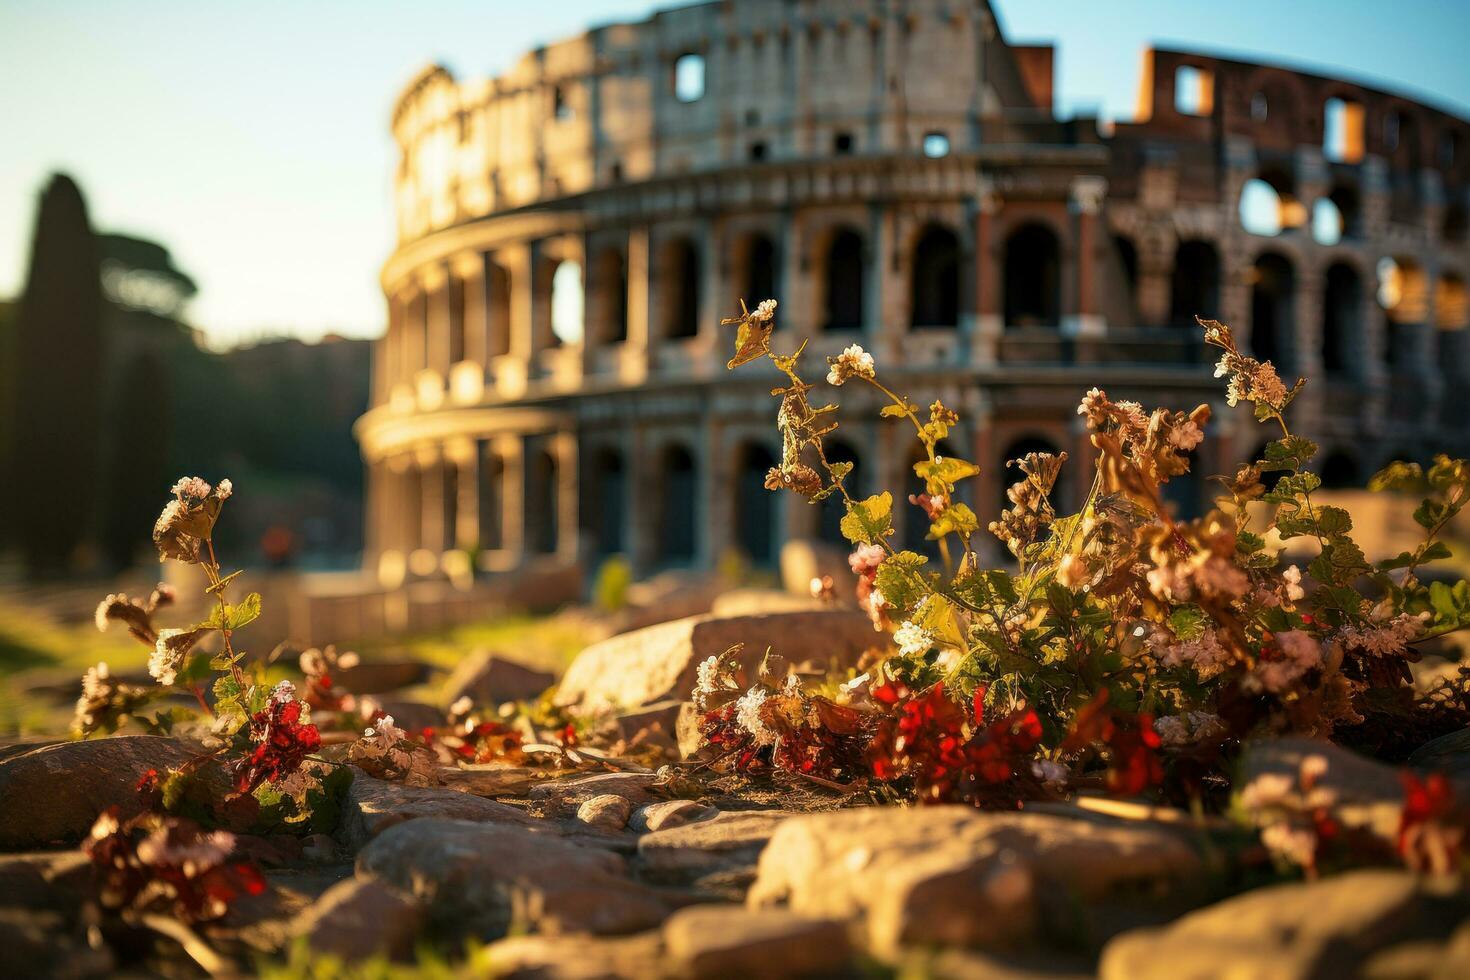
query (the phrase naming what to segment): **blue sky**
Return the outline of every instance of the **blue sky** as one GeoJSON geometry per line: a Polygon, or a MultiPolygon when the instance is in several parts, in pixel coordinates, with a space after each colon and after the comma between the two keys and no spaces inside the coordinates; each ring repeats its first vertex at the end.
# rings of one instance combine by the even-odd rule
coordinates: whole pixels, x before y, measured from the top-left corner
{"type": "MultiPolygon", "coordinates": [[[[441,60],[463,77],[497,73],[527,49],[600,22],[641,17],[664,5],[640,0],[561,0],[553,5],[511,0],[306,0],[0,0],[0,297],[19,292],[37,191],[50,171],[63,168],[81,180],[97,226],[157,238],[201,285],[189,315],[219,345],[266,335],[375,334],[384,318],[375,277],[391,246],[389,109],[399,88],[423,63],[441,60]]],[[[1195,0],[996,0],[1008,38],[1057,43],[1060,107],[1096,107],[1112,118],[1128,118],[1134,107],[1141,49],[1151,42],[1237,53],[1350,75],[1419,95],[1470,115],[1470,62],[1462,51],[1470,32],[1470,4],[1462,0],[1237,0],[1228,4],[1195,0]]]]}

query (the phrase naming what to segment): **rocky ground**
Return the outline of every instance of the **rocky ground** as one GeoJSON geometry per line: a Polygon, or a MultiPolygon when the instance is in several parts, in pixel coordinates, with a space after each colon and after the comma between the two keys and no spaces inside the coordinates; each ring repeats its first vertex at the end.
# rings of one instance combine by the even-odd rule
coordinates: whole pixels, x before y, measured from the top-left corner
{"type": "MultiPolygon", "coordinates": [[[[330,836],[245,838],[242,844],[266,870],[267,891],[237,901],[224,918],[181,936],[122,928],[96,909],[92,868],[76,847],[103,808],[135,807],[138,773],[181,763],[192,754],[185,740],[127,734],[93,741],[0,745],[0,975],[78,977],[276,970],[334,976],[323,963],[456,957],[474,943],[463,971],[477,975],[572,978],[871,976],[1180,978],[1470,977],[1470,894],[1459,880],[1391,870],[1354,871],[1307,882],[1264,872],[1254,832],[1228,820],[1086,795],[1000,814],[953,806],[888,807],[826,786],[712,778],[689,754],[687,699],[699,660],[740,641],[756,656],[771,642],[797,643],[825,668],[855,663],[873,636],[862,616],[838,612],[794,611],[772,614],[693,617],[616,636],[585,651],[561,680],[558,698],[583,710],[603,712],[629,754],[580,753],[570,769],[523,766],[442,767],[435,786],[410,786],[355,771],[336,830],[330,836]],[[669,753],[665,765],[635,764],[655,747],[669,753]]],[[[1396,769],[1321,743],[1282,739],[1247,746],[1242,775],[1294,771],[1305,754],[1327,755],[1329,780],[1353,820],[1379,827],[1396,820],[1403,795],[1396,769]]],[[[528,697],[551,680],[497,656],[470,657],[445,688],[450,695],[492,700],[528,697]]],[[[1440,766],[1470,773],[1464,744],[1438,748],[1440,766]]],[[[443,721],[441,707],[409,709],[443,721]]]]}

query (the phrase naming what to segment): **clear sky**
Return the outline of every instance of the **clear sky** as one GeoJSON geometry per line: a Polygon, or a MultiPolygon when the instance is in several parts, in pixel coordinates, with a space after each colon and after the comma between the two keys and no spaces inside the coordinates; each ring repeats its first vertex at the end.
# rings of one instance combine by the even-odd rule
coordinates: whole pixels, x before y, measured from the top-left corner
{"type": "MultiPolygon", "coordinates": [[[[390,106],[399,88],[420,66],[441,60],[463,78],[498,73],[525,50],[600,22],[639,17],[671,4],[634,0],[419,0],[0,0],[0,296],[13,296],[21,287],[36,193],[51,170],[66,169],[81,181],[97,227],[154,237],[201,286],[189,317],[221,345],[264,335],[376,334],[384,320],[376,273],[392,247],[390,106]]],[[[1460,0],[994,0],[1009,39],[1057,43],[1060,106],[1100,108],[1107,117],[1127,118],[1133,110],[1141,49],[1149,43],[1204,47],[1348,74],[1428,98],[1470,115],[1470,2],[1460,0]]]]}

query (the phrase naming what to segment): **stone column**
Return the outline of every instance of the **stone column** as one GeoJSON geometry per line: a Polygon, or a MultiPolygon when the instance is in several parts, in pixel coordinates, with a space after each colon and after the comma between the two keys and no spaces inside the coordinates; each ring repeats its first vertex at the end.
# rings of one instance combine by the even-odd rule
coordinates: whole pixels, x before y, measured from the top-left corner
{"type": "Polygon", "coordinates": [[[992,178],[982,175],[979,179],[975,204],[975,240],[974,269],[976,316],[974,334],[971,347],[971,361],[977,364],[994,364],[998,357],[999,340],[1003,330],[1003,312],[1000,305],[1001,297],[1000,272],[993,237],[995,216],[1001,203],[992,178]]]}
{"type": "Polygon", "coordinates": [[[416,453],[416,462],[419,474],[420,488],[421,531],[419,546],[437,556],[447,550],[451,543],[447,541],[447,524],[445,511],[444,458],[438,446],[421,447],[416,453]]]}
{"type": "Polygon", "coordinates": [[[777,318],[779,329],[787,331],[796,338],[810,338],[816,331],[813,303],[814,290],[804,257],[805,244],[802,224],[798,216],[788,210],[782,215],[779,251],[780,268],[777,289],[780,301],[777,318]]]}
{"type": "Polygon", "coordinates": [[[487,364],[490,349],[489,328],[489,313],[485,256],[477,252],[461,259],[455,266],[456,275],[463,283],[464,304],[462,312],[464,332],[463,360],[483,366],[487,364]]]}
{"type": "Polygon", "coordinates": [[[512,399],[524,393],[526,382],[532,375],[535,349],[534,318],[534,255],[531,245],[517,244],[500,250],[499,255],[507,275],[509,290],[509,367],[503,379],[509,389],[502,394],[512,399]]]}
{"type": "Polygon", "coordinates": [[[626,383],[633,384],[641,383],[649,374],[653,345],[652,330],[653,308],[651,237],[648,226],[640,226],[629,230],[626,260],[627,264],[627,338],[621,376],[626,383]]]}
{"type": "Polygon", "coordinates": [[[427,267],[423,274],[423,283],[427,299],[426,316],[427,367],[443,378],[447,377],[451,359],[451,344],[452,320],[450,294],[450,278],[446,267],[436,265],[427,267]]]}
{"type": "Polygon", "coordinates": [[[701,567],[713,567],[735,546],[734,495],[737,485],[732,447],[727,445],[725,427],[719,420],[709,419],[698,441],[696,464],[700,489],[696,504],[696,564],[701,567]]]}
{"type": "Polygon", "coordinates": [[[575,434],[571,432],[561,432],[550,437],[550,449],[557,463],[554,507],[557,511],[557,538],[555,551],[558,556],[567,561],[575,561],[579,553],[579,535],[577,443],[575,434]]]}
{"type": "Polygon", "coordinates": [[[1106,178],[1097,176],[1080,176],[1073,179],[1070,190],[1069,208],[1075,216],[1076,230],[1076,308],[1070,318],[1064,314],[1063,323],[1074,337],[1100,337],[1106,334],[1106,322],[1099,310],[1097,299],[1100,278],[1097,267],[1097,229],[1098,217],[1107,188],[1106,178]]]}
{"type": "Polygon", "coordinates": [[[470,438],[456,438],[447,443],[445,449],[445,467],[455,467],[456,477],[456,499],[446,503],[454,508],[456,513],[454,541],[449,544],[455,548],[468,551],[477,549],[480,539],[479,504],[479,462],[477,454],[478,444],[470,438]]]}
{"type": "Polygon", "coordinates": [[[502,483],[500,495],[501,511],[501,553],[507,557],[507,565],[513,567],[523,561],[525,553],[524,519],[525,515],[525,453],[523,437],[512,435],[504,435],[494,438],[495,451],[502,461],[502,483]]]}
{"type": "Polygon", "coordinates": [[[639,493],[641,488],[653,487],[658,478],[656,458],[652,455],[645,432],[640,427],[632,431],[627,460],[629,498],[628,511],[628,535],[627,550],[636,574],[644,574],[652,568],[656,561],[658,524],[657,517],[652,511],[653,504],[648,493],[639,493]]]}
{"type": "Polygon", "coordinates": [[[1135,299],[1139,322],[1131,326],[1160,327],[1168,323],[1172,308],[1172,281],[1173,265],[1178,243],[1171,237],[1144,235],[1137,243],[1138,266],[1135,299]]]}
{"type": "MultiPolygon", "coordinates": [[[[719,219],[705,219],[700,224],[699,246],[702,254],[701,271],[702,278],[697,328],[700,352],[697,361],[702,369],[712,374],[722,371],[724,362],[728,357],[721,332],[720,319],[737,311],[725,309],[729,301],[728,277],[721,243],[723,239],[723,222],[719,219]]],[[[733,351],[733,334],[729,346],[733,351]]]]}
{"type": "Polygon", "coordinates": [[[903,357],[903,342],[909,330],[908,292],[902,272],[905,264],[898,255],[901,244],[899,213],[894,209],[880,204],[870,206],[869,236],[868,292],[871,302],[865,303],[866,322],[865,330],[883,363],[900,364],[903,357]]]}

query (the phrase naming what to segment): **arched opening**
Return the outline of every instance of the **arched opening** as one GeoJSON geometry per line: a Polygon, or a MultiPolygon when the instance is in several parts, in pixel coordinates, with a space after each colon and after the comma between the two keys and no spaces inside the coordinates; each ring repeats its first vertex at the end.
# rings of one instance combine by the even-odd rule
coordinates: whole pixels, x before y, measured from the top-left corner
{"type": "Polygon", "coordinates": [[[1269,237],[1305,224],[1308,210],[1296,195],[1294,177],[1285,169],[1268,169],[1243,184],[1239,205],[1239,216],[1243,230],[1251,234],[1269,237]]]}
{"type": "Polygon", "coordinates": [[[1037,223],[1028,223],[1015,230],[1006,241],[1004,256],[1004,312],[1006,325],[1011,327],[1058,326],[1060,321],[1061,297],[1060,246],[1056,234],[1047,226],[1037,223]]]}
{"type": "MultiPolygon", "coordinates": [[[[856,449],[846,441],[836,440],[827,445],[825,449],[826,459],[832,463],[851,463],[854,467],[845,482],[849,494],[856,498],[864,497],[862,482],[864,471],[856,449]]],[[[845,513],[845,506],[840,494],[834,494],[820,503],[819,537],[824,541],[843,547],[849,546],[840,529],[840,522],[845,513]]]]}
{"type": "Polygon", "coordinates": [[[959,319],[960,267],[960,245],[957,237],[952,231],[937,225],[930,225],[924,231],[914,247],[911,283],[911,327],[956,327],[959,319]]]}
{"type": "Polygon", "coordinates": [[[1343,263],[1335,263],[1328,268],[1324,280],[1322,347],[1322,365],[1329,375],[1347,373],[1355,362],[1354,354],[1359,349],[1360,321],[1362,306],[1361,280],[1355,269],[1343,263]]]}
{"type": "Polygon", "coordinates": [[[1282,373],[1291,369],[1294,297],[1294,273],[1290,261],[1278,253],[1265,253],[1257,259],[1252,271],[1251,320],[1251,351],[1258,360],[1271,361],[1282,373]]]}
{"type": "Polygon", "coordinates": [[[627,510],[627,478],[622,454],[613,448],[603,448],[597,452],[589,462],[583,486],[583,502],[581,510],[583,528],[590,539],[595,553],[600,558],[625,552],[625,529],[627,510]]]}
{"type": "Polygon", "coordinates": [[[766,474],[776,463],[775,457],[766,447],[759,444],[746,444],[738,455],[738,470],[735,503],[736,540],[742,552],[755,567],[768,568],[774,564],[777,552],[779,496],[764,486],[766,474]]]}
{"type": "MultiPolygon", "coordinates": [[[[1010,509],[1013,505],[1008,495],[1010,487],[1022,479],[1023,475],[1016,466],[1006,466],[1010,461],[1020,459],[1030,453],[1048,453],[1059,456],[1060,451],[1054,444],[1045,439],[1037,437],[1027,437],[1015,441],[1006,448],[997,462],[997,472],[1000,476],[1000,509],[1010,509]]],[[[1062,477],[1057,481],[1048,497],[1054,511],[1059,514],[1063,513],[1062,506],[1062,481],[1066,474],[1064,468],[1062,477]]]]}
{"type": "Polygon", "coordinates": [[[661,282],[664,301],[662,311],[663,335],[669,338],[684,338],[697,336],[701,301],[702,267],[700,252],[693,242],[679,237],[664,246],[661,282]]]}
{"type": "Polygon", "coordinates": [[[756,233],[745,239],[739,278],[741,294],[735,299],[744,301],[750,309],[754,309],[759,303],[767,299],[777,299],[777,251],[774,243],[767,235],[756,233]]]}
{"type": "Polygon", "coordinates": [[[510,278],[507,269],[490,261],[486,267],[487,283],[487,355],[491,357],[505,356],[510,351],[510,278]]]}
{"type": "Polygon", "coordinates": [[[603,343],[621,343],[627,340],[627,303],[628,283],[626,262],[621,248],[607,248],[599,255],[595,269],[595,294],[598,299],[598,314],[600,337],[603,343]]]}
{"type": "Polygon", "coordinates": [[[861,330],[864,324],[865,263],[863,238],[857,231],[844,228],[835,232],[828,243],[823,268],[823,329],[828,331],[861,330]]]}
{"type": "Polygon", "coordinates": [[[551,327],[553,336],[559,344],[580,344],[584,335],[584,294],[581,264],[571,261],[562,261],[556,266],[551,283],[551,327]]]}
{"type": "Polygon", "coordinates": [[[1218,252],[1212,243],[1200,240],[1181,241],[1176,250],[1171,285],[1171,324],[1194,329],[1196,316],[1212,319],[1218,319],[1220,264],[1218,252]]]}
{"type": "Polygon", "coordinates": [[[1443,240],[1448,243],[1457,244],[1465,243],[1467,237],[1467,229],[1470,229],[1470,214],[1462,203],[1452,203],[1445,208],[1441,233],[1443,240]]]}
{"type": "Polygon", "coordinates": [[[1339,238],[1355,238],[1361,235],[1361,212],[1360,197],[1356,187],[1346,183],[1339,183],[1334,186],[1327,198],[1336,209],[1339,232],[1339,238]]]}
{"type": "Polygon", "coordinates": [[[698,479],[695,459],[691,452],[682,446],[670,446],[662,455],[659,508],[656,512],[659,529],[659,558],[662,565],[676,567],[689,565],[695,560],[697,548],[697,507],[698,479]]]}
{"type": "Polygon", "coordinates": [[[1328,197],[1322,197],[1314,201],[1312,209],[1311,232],[1314,241],[1321,245],[1328,246],[1338,244],[1343,238],[1344,219],[1336,204],[1328,197]]]}
{"type": "Polygon", "coordinates": [[[1329,161],[1347,163],[1357,163],[1361,161],[1365,153],[1364,125],[1365,117],[1362,105],[1354,101],[1336,97],[1327,99],[1324,104],[1323,151],[1329,161]]]}
{"type": "Polygon", "coordinates": [[[532,454],[529,461],[525,515],[526,544],[529,550],[538,554],[551,554],[557,552],[559,536],[559,467],[555,455],[549,450],[542,450],[532,454]]]}
{"type": "Polygon", "coordinates": [[[1361,488],[1363,484],[1359,476],[1358,462],[1350,455],[1342,451],[1335,451],[1330,453],[1321,460],[1318,474],[1324,489],[1350,489],[1361,488]]]}
{"type": "Polygon", "coordinates": [[[1123,322],[1136,325],[1139,320],[1137,305],[1138,261],[1137,249],[1132,240],[1125,236],[1117,235],[1112,238],[1121,275],[1121,297],[1123,322]]]}
{"type": "Polygon", "coordinates": [[[464,276],[451,273],[448,279],[449,321],[450,329],[448,357],[450,366],[465,360],[466,342],[466,325],[465,314],[468,283],[464,276]]]}
{"type": "Polygon", "coordinates": [[[1470,299],[1464,278],[1456,273],[1443,273],[1436,286],[1435,318],[1438,361],[1442,371],[1456,388],[1462,386],[1467,360],[1467,350],[1470,346],[1470,330],[1466,329],[1470,321],[1470,299]]]}
{"type": "Polygon", "coordinates": [[[1406,258],[1386,257],[1380,260],[1377,268],[1379,283],[1377,299],[1385,314],[1384,356],[1386,363],[1393,365],[1402,363],[1407,352],[1402,349],[1409,335],[1403,327],[1426,323],[1429,313],[1430,289],[1428,275],[1416,261],[1406,258]]]}
{"type": "Polygon", "coordinates": [[[706,58],[700,53],[685,53],[676,58],[673,65],[672,88],[675,98],[681,103],[690,103],[698,101],[704,97],[706,86],[706,58]]]}
{"type": "Polygon", "coordinates": [[[479,545],[481,550],[490,551],[498,550],[504,547],[504,486],[505,472],[504,459],[482,442],[479,450],[478,463],[478,502],[479,545]]]}
{"type": "Polygon", "coordinates": [[[1175,109],[1179,114],[1193,116],[1209,116],[1213,110],[1214,88],[1214,76],[1212,71],[1194,66],[1182,65],[1175,69],[1175,109]]]}

